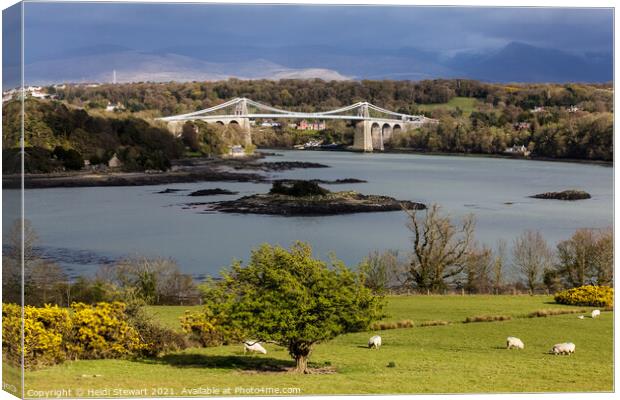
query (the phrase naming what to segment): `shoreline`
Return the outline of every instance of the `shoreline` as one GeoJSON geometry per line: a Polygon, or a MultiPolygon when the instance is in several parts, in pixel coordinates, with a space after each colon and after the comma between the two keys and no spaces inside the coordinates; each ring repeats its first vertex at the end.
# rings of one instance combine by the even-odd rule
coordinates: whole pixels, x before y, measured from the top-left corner
{"type": "MultiPolygon", "coordinates": [[[[375,151],[374,154],[408,154],[434,156],[457,157],[487,158],[513,160],[534,161],[563,162],[567,163],[597,165],[608,167],[613,167],[614,163],[613,161],[564,158],[538,157],[523,157],[498,154],[474,153],[435,152],[401,148],[395,148],[382,151],[375,151]]],[[[270,150],[281,151],[285,150],[292,151],[315,151],[338,152],[347,152],[364,154],[365,152],[344,147],[343,148],[325,149],[321,148],[300,150],[288,148],[269,147],[262,150],[270,150]]],[[[366,154],[373,154],[372,151],[366,154]]]]}
{"type": "MultiPolygon", "coordinates": [[[[176,160],[172,171],[152,173],[140,172],[121,172],[117,171],[95,172],[91,171],[63,172],[47,174],[25,174],[24,179],[24,189],[95,187],[151,186],[180,183],[211,182],[242,182],[265,183],[271,182],[270,178],[264,175],[265,172],[275,172],[293,169],[324,168],[329,166],[319,164],[296,161],[283,162],[279,161],[261,163],[255,162],[266,157],[279,155],[270,151],[328,151],[356,153],[363,153],[349,148],[335,149],[318,149],[300,150],[270,147],[262,149],[258,154],[240,159],[215,159],[207,157],[185,158],[176,160]]],[[[613,162],[596,160],[563,159],[539,157],[518,157],[495,154],[425,152],[406,149],[392,149],[375,154],[404,154],[455,157],[467,157],[537,161],[561,162],[609,167],[613,168],[613,162]]],[[[2,184],[2,189],[20,189],[22,176],[18,175],[3,175],[2,184]]]]}

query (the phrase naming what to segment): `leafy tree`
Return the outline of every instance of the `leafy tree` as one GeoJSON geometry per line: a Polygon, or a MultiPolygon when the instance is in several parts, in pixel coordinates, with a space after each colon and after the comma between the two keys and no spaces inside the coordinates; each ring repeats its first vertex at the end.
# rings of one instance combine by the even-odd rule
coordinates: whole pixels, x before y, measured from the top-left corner
{"type": "Polygon", "coordinates": [[[275,343],[288,349],[290,355],[296,362],[295,372],[308,373],[308,359],[315,345],[345,333],[363,330],[378,318],[382,305],[381,299],[364,286],[364,275],[351,271],[341,262],[334,260],[331,268],[323,261],[313,258],[310,246],[298,241],[288,250],[278,246],[263,245],[253,251],[248,266],[243,266],[238,262],[234,263],[229,270],[224,272],[221,280],[211,282],[204,290],[205,302],[219,323],[237,332],[240,339],[275,343]]]}

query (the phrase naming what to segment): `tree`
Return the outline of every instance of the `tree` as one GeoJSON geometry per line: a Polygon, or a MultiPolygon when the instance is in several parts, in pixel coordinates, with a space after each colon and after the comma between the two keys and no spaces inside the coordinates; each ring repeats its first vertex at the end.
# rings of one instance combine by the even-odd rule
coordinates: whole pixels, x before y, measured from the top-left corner
{"type": "Polygon", "coordinates": [[[228,271],[223,272],[222,280],[209,282],[203,290],[205,303],[220,324],[235,332],[239,340],[251,339],[260,342],[271,342],[287,348],[296,365],[295,372],[308,373],[308,359],[315,345],[345,333],[363,330],[378,318],[382,305],[381,299],[364,286],[364,275],[349,270],[341,261],[333,260],[331,269],[324,261],[313,258],[310,246],[297,241],[289,250],[266,244],[252,251],[250,262],[245,267],[238,262],[234,263],[228,271]]]}
{"type": "Polygon", "coordinates": [[[466,266],[466,276],[467,278],[465,288],[469,293],[486,293],[490,292],[492,287],[490,274],[493,264],[493,255],[492,250],[488,247],[483,245],[482,247],[473,247],[469,253],[469,257],[466,266]]]}
{"type": "Polygon", "coordinates": [[[492,277],[494,293],[499,294],[502,288],[503,284],[503,278],[504,272],[503,272],[506,256],[506,249],[507,245],[505,240],[499,239],[497,245],[496,254],[494,258],[493,265],[492,277]]]}
{"type": "Polygon", "coordinates": [[[160,258],[131,257],[122,260],[114,265],[102,266],[98,274],[98,279],[107,282],[116,287],[123,299],[139,298],[148,304],[177,304],[196,294],[196,288],[191,278],[187,275],[180,273],[178,265],[172,259],[160,258]]]}
{"type": "Polygon", "coordinates": [[[375,250],[362,260],[359,269],[365,276],[365,285],[376,293],[383,293],[392,285],[399,283],[401,269],[401,265],[398,258],[398,250],[388,250],[382,253],[375,250]]]}
{"type": "Polygon", "coordinates": [[[526,231],[515,240],[513,251],[513,261],[516,267],[521,273],[525,280],[528,289],[532,295],[540,281],[542,272],[551,266],[552,260],[552,254],[546,242],[539,231],[526,231]]]}
{"type": "Polygon", "coordinates": [[[567,286],[572,287],[576,287],[588,284],[603,285],[608,284],[612,281],[613,275],[613,233],[610,228],[605,230],[589,229],[579,229],[574,233],[570,239],[560,242],[557,246],[557,252],[559,261],[558,272],[559,276],[565,281],[567,286]]]}
{"type": "Polygon", "coordinates": [[[472,215],[466,216],[458,227],[452,224],[449,216],[442,216],[438,205],[434,204],[426,212],[426,217],[422,220],[419,216],[417,210],[406,210],[409,216],[408,227],[413,234],[413,246],[412,259],[408,272],[408,280],[419,289],[434,292],[440,292],[446,290],[448,279],[455,277],[463,271],[468,260],[474,233],[474,219],[472,215]]]}

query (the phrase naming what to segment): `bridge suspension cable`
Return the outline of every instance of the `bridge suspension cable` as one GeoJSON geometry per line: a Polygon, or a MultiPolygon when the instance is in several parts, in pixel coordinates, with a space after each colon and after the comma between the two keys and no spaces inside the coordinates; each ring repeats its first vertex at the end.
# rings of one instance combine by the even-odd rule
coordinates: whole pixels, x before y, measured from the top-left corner
{"type": "Polygon", "coordinates": [[[172,116],[157,118],[166,121],[177,121],[197,119],[208,119],[218,117],[225,117],[229,115],[206,115],[232,106],[247,105],[252,106],[262,111],[267,111],[278,114],[253,114],[248,112],[246,107],[241,115],[237,110],[229,116],[253,118],[269,117],[274,118],[313,118],[344,119],[348,118],[357,119],[374,119],[367,114],[368,109],[384,114],[398,117],[402,120],[417,121],[422,121],[426,120],[425,116],[404,114],[392,111],[386,109],[367,102],[360,102],[332,110],[327,111],[310,113],[286,110],[274,107],[246,98],[241,98],[237,97],[218,105],[205,109],[193,112],[172,116]],[[356,109],[366,111],[355,116],[335,115],[356,109]]]}

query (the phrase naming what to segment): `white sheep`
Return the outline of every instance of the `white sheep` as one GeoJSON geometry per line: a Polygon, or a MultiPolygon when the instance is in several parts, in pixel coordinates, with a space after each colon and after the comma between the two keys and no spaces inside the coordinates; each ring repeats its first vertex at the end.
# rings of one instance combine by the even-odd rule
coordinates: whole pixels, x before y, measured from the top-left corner
{"type": "Polygon", "coordinates": [[[568,342],[570,343],[565,343],[555,344],[552,349],[551,352],[555,355],[561,354],[565,354],[569,355],[575,352],[575,345],[576,344],[568,342]]]}
{"type": "Polygon", "coordinates": [[[592,318],[596,318],[600,316],[601,313],[600,310],[596,309],[592,311],[591,316],[592,318]]]}
{"type": "Polygon", "coordinates": [[[524,349],[524,344],[519,338],[513,337],[509,337],[506,339],[507,343],[507,348],[510,349],[514,348],[519,349],[524,349]]]}
{"type": "Polygon", "coordinates": [[[368,342],[368,347],[370,348],[374,348],[379,349],[382,343],[382,340],[380,336],[376,335],[376,336],[371,337],[368,342]]]}
{"type": "Polygon", "coordinates": [[[256,352],[264,354],[268,354],[267,353],[266,349],[262,346],[261,346],[259,342],[247,341],[248,342],[244,342],[244,354],[247,352],[256,352]]]}
{"type": "Polygon", "coordinates": [[[584,317],[585,316],[582,315],[578,316],[578,319],[584,319],[584,317]]]}

